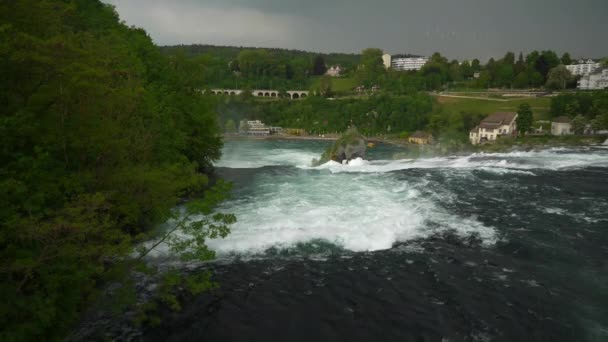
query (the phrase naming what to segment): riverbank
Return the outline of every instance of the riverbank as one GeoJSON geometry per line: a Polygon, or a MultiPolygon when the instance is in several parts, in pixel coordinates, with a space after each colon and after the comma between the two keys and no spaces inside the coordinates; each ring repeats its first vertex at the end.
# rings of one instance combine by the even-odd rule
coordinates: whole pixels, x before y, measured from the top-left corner
{"type": "MultiPolygon", "coordinates": [[[[400,152],[396,153],[394,158],[425,158],[476,153],[501,153],[515,151],[526,151],[551,148],[561,148],[602,145],[608,139],[606,135],[579,136],[575,135],[565,136],[536,135],[514,138],[502,138],[492,144],[474,145],[461,141],[440,142],[432,145],[421,145],[409,143],[407,140],[395,137],[367,137],[367,142],[375,144],[385,144],[403,148],[400,152]]],[[[290,141],[324,141],[333,142],[339,138],[335,135],[313,136],[299,136],[283,134],[279,135],[258,136],[224,135],[227,140],[245,140],[275,141],[279,140],[290,141]]]]}

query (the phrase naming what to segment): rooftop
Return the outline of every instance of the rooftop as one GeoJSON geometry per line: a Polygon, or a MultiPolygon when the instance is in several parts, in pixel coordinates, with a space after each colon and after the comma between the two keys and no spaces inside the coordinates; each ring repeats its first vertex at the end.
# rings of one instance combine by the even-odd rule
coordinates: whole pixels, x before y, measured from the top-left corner
{"type": "Polygon", "coordinates": [[[489,129],[495,129],[501,126],[505,125],[509,125],[516,118],[518,114],[515,112],[496,112],[487,117],[481,121],[479,127],[489,129]]]}
{"type": "Polygon", "coordinates": [[[416,131],[409,137],[414,138],[421,138],[425,139],[431,137],[431,135],[429,133],[421,131],[416,131]]]}
{"type": "Polygon", "coordinates": [[[556,118],[551,122],[560,123],[571,123],[571,121],[569,117],[565,116],[561,116],[556,118]]]}

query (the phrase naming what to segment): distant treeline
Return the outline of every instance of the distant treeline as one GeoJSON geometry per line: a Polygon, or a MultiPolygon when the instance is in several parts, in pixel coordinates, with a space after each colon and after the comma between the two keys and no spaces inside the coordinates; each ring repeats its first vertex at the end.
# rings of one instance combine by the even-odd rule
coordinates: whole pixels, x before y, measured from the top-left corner
{"type": "Polygon", "coordinates": [[[161,52],[168,55],[174,54],[178,51],[183,51],[187,56],[192,57],[206,54],[210,54],[226,60],[235,60],[241,52],[245,50],[264,50],[274,57],[281,59],[292,59],[305,58],[311,61],[317,56],[322,56],[328,65],[336,65],[349,66],[358,65],[360,58],[360,54],[338,53],[320,53],[300,50],[276,48],[243,47],[225,46],[219,46],[198,44],[192,45],[184,45],[162,46],[160,48],[161,52]]]}
{"type": "Polygon", "coordinates": [[[201,86],[210,88],[251,89],[305,90],[310,88],[314,81],[314,77],[323,75],[331,65],[340,65],[346,74],[352,74],[359,63],[360,56],[355,54],[344,54],[340,53],[322,54],[295,50],[233,47],[220,47],[205,45],[188,45],[186,46],[178,46],[162,47],[161,51],[167,55],[179,55],[195,60],[204,70],[205,83],[201,86]]]}
{"type": "Polygon", "coordinates": [[[382,59],[383,51],[379,49],[365,49],[359,54],[325,54],[293,50],[233,47],[221,47],[205,45],[186,45],[182,46],[161,47],[161,51],[168,55],[180,55],[194,60],[204,71],[204,83],[200,86],[209,88],[270,89],[284,90],[291,89],[306,89],[320,91],[327,96],[334,95],[331,78],[326,76],[322,83],[318,80],[330,66],[339,65],[343,68],[343,76],[353,80],[351,89],[339,91],[352,94],[357,86],[371,87],[378,86],[391,93],[406,94],[415,91],[425,91],[455,89],[486,89],[490,88],[511,89],[547,89],[556,90],[576,87],[578,77],[572,75],[564,66],[574,62],[568,53],[559,56],[553,51],[548,50],[531,52],[526,55],[509,52],[501,59],[490,58],[484,65],[479,59],[467,60],[450,60],[438,53],[433,54],[426,65],[420,71],[397,71],[384,68],[382,59]]]}

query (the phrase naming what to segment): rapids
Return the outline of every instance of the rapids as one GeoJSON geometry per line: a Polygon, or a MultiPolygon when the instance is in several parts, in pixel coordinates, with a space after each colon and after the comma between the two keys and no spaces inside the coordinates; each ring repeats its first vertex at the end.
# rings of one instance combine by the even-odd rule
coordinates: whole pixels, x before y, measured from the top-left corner
{"type": "MultiPolygon", "coordinates": [[[[134,331],[126,321],[103,326],[103,320],[94,320],[107,340],[181,341],[185,340],[246,341],[563,341],[608,342],[608,149],[604,146],[577,148],[556,148],[524,152],[492,153],[403,160],[403,148],[381,145],[369,151],[367,160],[355,160],[345,165],[330,162],[315,168],[309,165],[330,143],[310,141],[238,141],[226,141],[223,158],[216,165],[219,174],[234,183],[233,197],[220,210],[236,214],[238,220],[228,238],[208,241],[208,245],[217,252],[217,260],[200,265],[184,265],[184,272],[212,272],[220,288],[194,297],[182,293],[183,311],[163,313],[160,326],[134,331]]],[[[158,285],[142,282],[137,291],[144,297],[158,285]]],[[[95,339],[85,333],[82,340],[95,339]]]]}

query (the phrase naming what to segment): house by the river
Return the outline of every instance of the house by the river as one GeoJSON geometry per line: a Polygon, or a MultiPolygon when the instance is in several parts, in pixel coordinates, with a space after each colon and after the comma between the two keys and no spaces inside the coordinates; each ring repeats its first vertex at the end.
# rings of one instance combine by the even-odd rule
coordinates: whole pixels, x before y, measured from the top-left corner
{"type": "Polygon", "coordinates": [[[469,137],[471,144],[476,145],[481,143],[492,142],[503,136],[517,136],[517,129],[516,120],[519,114],[515,112],[496,112],[482,120],[479,125],[474,128],[470,132],[469,137]]]}

